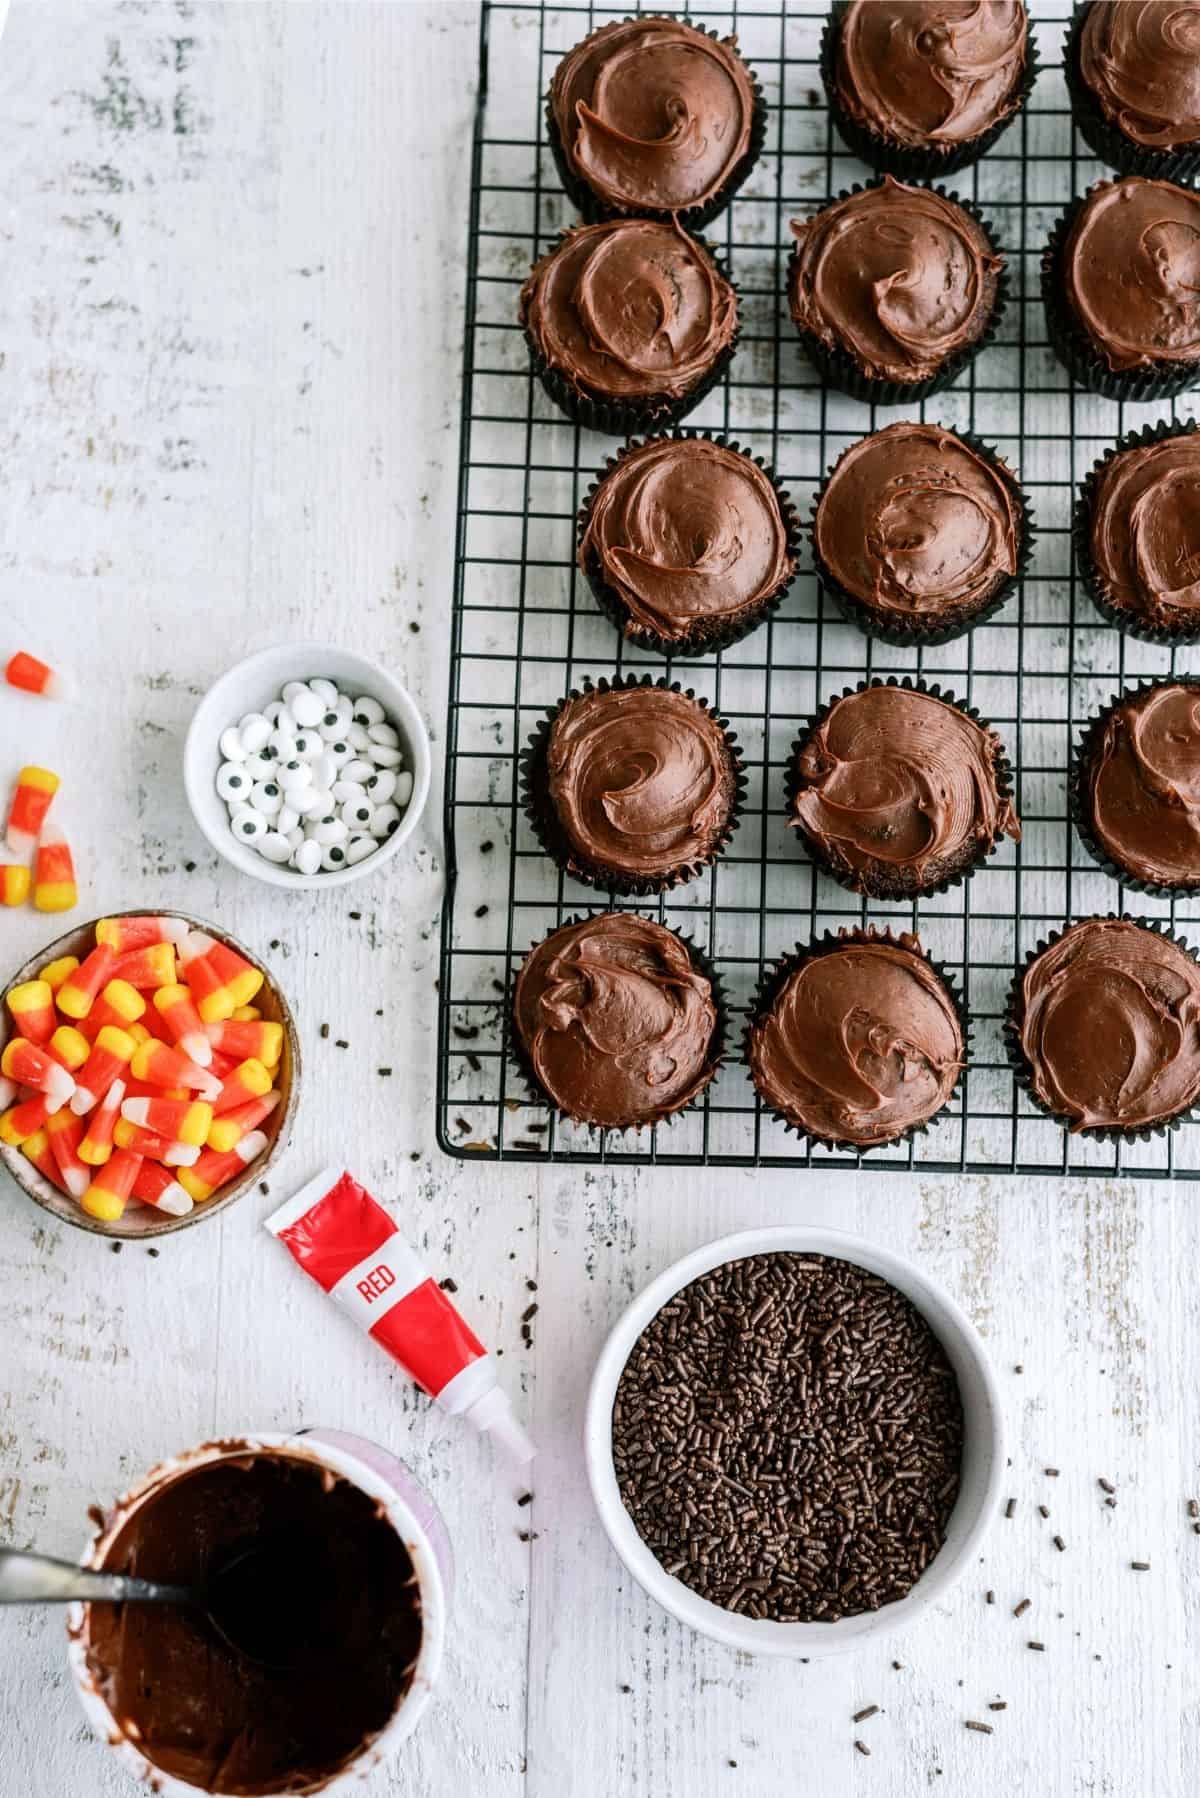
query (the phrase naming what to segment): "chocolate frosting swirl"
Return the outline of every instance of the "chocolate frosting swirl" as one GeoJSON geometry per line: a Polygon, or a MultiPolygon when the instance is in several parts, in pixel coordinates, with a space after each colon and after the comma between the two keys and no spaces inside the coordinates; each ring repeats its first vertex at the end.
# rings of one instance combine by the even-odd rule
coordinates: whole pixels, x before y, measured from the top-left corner
{"type": "Polygon", "coordinates": [[[1200,968],[1175,942],[1128,920],[1090,919],[1073,925],[1028,966],[1021,980],[1019,1037],[1037,1095],[1051,1111],[1070,1120],[1072,1131],[1102,1128],[1134,1130],[1159,1124],[1188,1109],[1200,1095],[1200,968]]]}
{"type": "Polygon", "coordinates": [[[579,550],[580,566],[594,568],[627,609],[631,622],[664,638],[681,641],[698,625],[729,619],[764,604],[791,575],[795,565],[788,551],[788,534],[772,483],[750,456],[705,438],[660,438],[632,448],[613,464],[594,492],[579,550]]]}
{"type": "Polygon", "coordinates": [[[682,397],[696,387],[733,339],[737,329],[737,297],[703,246],[675,224],[638,219],[574,228],[533,268],[521,291],[520,318],[543,360],[570,381],[577,391],[615,398],[682,397]]]}
{"type": "Polygon", "coordinates": [[[848,447],[837,463],[818,504],[814,527],[815,550],[835,583],[874,610],[908,618],[976,611],[1017,568],[1019,511],[1015,495],[1002,474],[952,432],[931,424],[897,423],[848,447]]]}
{"type": "Polygon", "coordinates": [[[1122,451],[1105,463],[1096,478],[1091,505],[1089,549],[1096,576],[1111,604],[1135,614],[1153,626],[1195,628],[1200,621],[1200,435],[1186,433],[1122,451]]]}
{"type": "Polygon", "coordinates": [[[1086,803],[1094,836],[1108,857],[1136,878],[1160,886],[1200,884],[1200,685],[1166,682],[1114,705],[1093,732],[1085,773],[1086,803]]]}
{"type": "Polygon", "coordinates": [[[681,691],[641,686],[590,692],[566,701],[553,724],[547,747],[548,790],[559,825],[582,863],[621,874],[652,878],[711,858],[726,830],[736,788],[734,771],[724,732],[704,707],[681,691]]]}
{"type": "Polygon", "coordinates": [[[1200,4],[1195,0],[1092,0],[1079,39],[1079,69],[1106,118],[1134,143],[1147,148],[1170,149],[1200,140],[1200,4]]]}
{"type": "Polygon", "coordinates": [[[1004,260],[994,253],[981,226],[959,205],[928,188],[903,184],[886,175],[881,182],[839,199],[807,221],[791,223],[796,242],[789,273],[790,310],[797,326],[829,347],[847,351],[871,378],[918,382],[930,378],[950,356],[978,340],[988,325],[1004,260]]]}
{"type": "Polygon", "coordinates": [[[568,166],[603,200],[616,208],[675,213],[705,204],[720,192],[750,148],[755,99],[753,84],[732,37],[720,41],[677,19],[653,16],[611,23],[590,34],[558,64],[550,89],[550,107],[568,166]]]}
{"type": "Polygon", "coordinates": [[[1068,306],[1093,346],[1113,372],[1146,367],[1154,362],[1200,361],[1200,195],[1172,183],[1128,177],[1116,182],[1097,184],[1089,193],[1070,230],[1062,254],[1062,278],[1068,306]]]}
{"type": "Polygon", "coordinates": [[[794,772],[793,821],[842,880],[859,890],[881,884],[891,890],[907,892],[937,884],[960,872],[1005,834],[1019,841],[1020,827],[1010,799],[1000,793],[997,781],[998,738],[951,704],[922,691],[877,683],[836,700],[802,745],[794,772]]]}
{"type": "Polygon", "coordinates": [[[691,1102],[715,1073],[717,1016],[711,983],[694,965],[685,944],[665,927],[631,913],[611,912],[560,927],[529,953],[518,976],[514,1005],[515,1027],[538,1081],[562,1112],[577,1121],[611,1128],[640,1127],[660,1120],[691,1102]]]}
{"type": "Polygon", "coordinates": [[[849,931],[837,947],[810,955],[785,980],[764,1016],[751,1023],[747,1053],[755,1086],[771,1109],[802,1132],[832,1142],[850,1142],[865,1148],[887,1143],[927,1121],[948,1102],[964,1062],[964,1040],[954,1002],[913,934],[898,938],[849,931]]]}
{"type": "Polygon", "coordinates": [[[1026,58],[1027,18],[1019,0],[851,0],[841,25],[836,68],[837,96],[845,110],[863,126],[891,143],[948,148],[979,136],[1015,109],[1026,58]]]}

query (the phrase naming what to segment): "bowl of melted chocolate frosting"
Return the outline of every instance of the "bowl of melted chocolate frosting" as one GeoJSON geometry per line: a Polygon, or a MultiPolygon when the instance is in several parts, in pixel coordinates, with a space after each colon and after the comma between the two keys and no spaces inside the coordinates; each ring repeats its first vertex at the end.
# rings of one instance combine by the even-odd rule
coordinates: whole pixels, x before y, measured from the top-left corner
{"type": "Polygon", "coordinates": [[[163,1604],[74,1604],[69,1621],[69,1663],[88,1718],[137,1778],[168,1798],[204,1793],[245,1795],[333,1792],[360,1775],[411,1732],[429,1697],[441,1660],[449,1553],[438,1516],[400,1461],[356,1437],[316,1431],[302,1436],[262,1435],[210,1443],[159,1466],[107,1513],[92,1513],[98,1528],[83,1558],[87,1566],[204,1590],[209,1608],[163,1604]]]}

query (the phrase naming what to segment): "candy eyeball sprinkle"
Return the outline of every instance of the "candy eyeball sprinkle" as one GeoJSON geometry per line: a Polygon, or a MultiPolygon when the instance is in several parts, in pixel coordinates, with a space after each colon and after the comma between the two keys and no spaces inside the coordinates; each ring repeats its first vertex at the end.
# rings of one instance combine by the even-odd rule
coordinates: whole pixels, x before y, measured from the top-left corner
{"type": "Polygon", "coordinates": [[[220,760],[215,777],[216,792],[228,808],[231,833],[277,866],[287,866],[302,875],[331,872],[366,861],[397,828],[413,793],[413,775],[404,769],[400,734],[381,703],[367,694],[353,698],[324,676],[288,683],[278,698],[226,727],[218,739],[220,760]]]}

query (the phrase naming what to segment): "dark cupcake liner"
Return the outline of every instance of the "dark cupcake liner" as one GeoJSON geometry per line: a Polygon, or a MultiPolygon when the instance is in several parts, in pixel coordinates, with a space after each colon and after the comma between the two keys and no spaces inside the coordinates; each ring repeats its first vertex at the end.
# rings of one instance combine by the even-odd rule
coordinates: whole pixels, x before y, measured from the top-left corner
{"type": "Polygon", "coordinates": [[[880,174],[887,173],[906,180],[930,180],[955,174],[979,160],[1020,116],[1036,81],[1039,66],[1035,39],[1027,18],[1026,61],[1014,108],[977,137],[943,149],[932,146],[911,146],[890,141],[855,119],[842,105],[837,91],[836,64],[842,26],[848,9],[848,0],[835,0],[823,29],[820,52],[821,75],[832,121],[846,147],[880,174]]]}
{"type": "MultiPolygon", "coordinates": [[[[944,965],[928,953],[922,944],[917,952],[944,985],[958,1019],[963,1041],[963,1066],[944,1105],[928,1119],[910,1127],[882,1143],[866,1145],[847,1139],[834,1139],[800,1128],[758,1094],[763,1109],[799,1140],[816,1148],[862,1155],[894,1150],[898,1146],[927,1133],[932,1125],[944,1118],[962,1087],[963,1074],[970,1063],[972,1047],[972,1024],[962,993],[944,965]]],[[[835,952],[854,942],[873,941],[897,944],[898,936],[890,927],[847,927],[796,946],[764,970],[748,1013],[741,1040],[742,1061],[750,1071],[749,1049],[752,1027],[766,1020],[790,975],[811,961],[835,952]]]]}
{"type": "MultiPolygon", "coordinates": [[[[559,134],[552,101],[553,79],[546,95],[545,118],[547,137],[562,187],[587,223],[622,217],[643,217],[678,223],[691,232],[698,231],[719,214],[742,187],[762,155],[766,137],[767,107],[755,70],[735,49],[750,81],[754,95],[749,146],[721,188],[706,202],[675,213],[646,206],[622,206],[601,198],[570,165],[559,134]]],[[[684,23],[720,43],[721,33],[683,15],[645,13],[636,16],[642,21],[651,17],[666,17],[677,23],[684,23]]],[[[630,14],[623,21],[607,20],[587,36],[591,36],[613,23],[633,22],[630,14]]]]}
{"type": "MultiPolygon", "coordinates": [[[[613,436],[625,436],[668,429],[692,412],[720,384],[733,360],[741,334],[741,295],[724,262],[713,246],[693,233],[693,238],[734,293],[738,319],[733,336],[694,387],[678,397],[648,395],[622,400],[580,390],[544,357],[527,327],[522,327],[533,370],[549,397],[567,417],[582,427],[613,436]]],[[[569,233],[560,233],[559,242],[569,233]]]]}
{"type": "MultiPolygon", "coordinates": [[[[1031,1070],[1021,1045],[1020,1036],[1024,1019],[1023,984],[1030,966],[1078,923],[1118,920],[1118,914],[1110,912],[1079,918],[1042,938],[1017,967],[1009,994],[1002,1031],[1007,1058],[1017,1083],[1043,1115],[1052,1119],[1070,1134],[1087,1140],[1112,1143],[1147,1142],[1176,1131],[1182,1123],[1200,1119],[1200,1100],[1161,1123],[1128,1129],[1112,1126],[1073,1128],[1070,1118],[1048,1106],[1036,1091],[1031,1070]]],[[[1200,966],[1200,957],[1186,940],[1161,921],[1125,915],[1119,920],[1137,925],[1147,931],[1167,938],[1200,966]]]]}
{"type": "Polygon", "coordinates": [[[1200,172],[1200,143],[1173,149],[1155,149],[1137,145],[1116,125],[1107,118],[1096,96],[1083,78],[1080,63],[1081,35],[1090,7],[1090,0],[1076,6],[1069,24],[1063,47],[1063,67],[1074,123],[1095,155],[1121,174],[1188,183],[1200,172]]]}
{"type": "Polygon", "coordinates": [[[1059,359],[1077,382],[1092,391],[1119,402],[1146,403],[1170,398],[1200,384],[1200,359],[1185,364],[1158,361],[1145,368],[1117,371],[1112,370],[1072,314],[1067,301],[1062,274],[1062,257],[1067,238],[1087,199],[1104,183],[1094,183],[1087,193],[1073,198],[1056,222],[1042,254],[1041,289],[1049,340],[1059,359]]]}
{"type": "Polygon", "coordinates": [[[997,836],[960,869],[936,883],[893,888],[853,881],[797,823],[793,808],[800,786],[798,775],[798,757],[811,735],[822,725],[839,700],[875,687],[890,687],[919,692],[954,708],[987,733],[995,746],[993,767],[997,792],[1001,799],[1015,800],[1011,764],[999,735],[979,711],[945,689],[915,676],[864,679],[833,696],[812,714],[790,749],[785,782],[786,818],[815,865],[846,890],[881,902],[902,903],[943,894],[960,885],[996,853],[1005,837],[997,836]]]}
{"type": "MultiPolygon", "coordinates": [[[[982,228],[992,254],[1003,258],[990,317],[979,337],[946,358],[935,374],[924,380],[911,382],[870,378],[852,355],[839,345],[830,346],[792,320],[802,349],[825,382],[866,403],[889,406],[918,402],[951,386],[981,351],[993,342],[1007,306],[1009,291],[1009,266],[1007,256],[991,223],[975,203],[950,190],[927,182],[919,183],[962,209],[982,228]]],[[[829,200],[820,212],[882,183],[882,177],[877,181],[856,183],[829,200]]],[[[792,280],[798,249],[796,245],[789,256],[787,287],[790,316],[792,280]]]]}
{"type": "Polygon", "coordinates": [[[1190,883],[1164,884],[1146,880],[1112,859],[1095,834],[1090,781],[1091,766],[1103,730],[1112,712],[1144,694],[1166,686],[1188,686],[1200,693],[1200,675],[1179,674],[1140,681],[1114,694],[1108,704],[1095,713],[1083,726],[1071,756],[1068,775],[1068,805],[1070,817],[1085,848],[1101,870],[1135,892],[1168,899],[1200,897],[1200,878],[1190,883]]]}
{"type": "Polygon", "coordinates": [[[589,559],[580,558],[580,566],[595,599],[626,641],[640,649],[649,649],[674,660],[712,655],[745,638],[778,608],[797,574],[802,528],[788,491],[781,487],[771,466],[723,434],[695,429],[678,429],[627,442],[610,458],[586,492],[576,520],[576,542],[580,550],[596,494],[607,477],[628,453],[667,436],[673,440],[700,439],[725,447],[754,463],[767,477],[776,496],[786,535],[786,552],[794,567],[769,595],[731,620],[714,620],[695,627],[687,638],[673,640],[632,621],[626,605],[589,559]]]}
{"type": "Polygon", "coordinates": [[[725,718],[691,690],[663,677],[630,674],[585,681],[546,711],[519,757],[519,793],[521,806],[539,843],[562,872],[587,885],[627,897],[654,897],[696,879],[721,858],[738,828],[748,786],[736,737],[725,718]],[[723,733],[734,790],[728,817],[711,853],[699,861],[679,864],[668,876],[634,878],[580,859],[560,825],[548,793],[546,759],[552,728],[566,704],[593,690],[604,692],[650,687],[683,694],[713,719],[723,733]]]}
{"type": "MultiPolygon", "coordinates": [[[[728,1054],[730,1035],[728,998],[719,973],[706,951],[699,949],[693,938],[668,925],[662,925],[685,946],[694,965],[710,983],[716,1017],[708,1078],[691,1099],[660,1117],[622,1126],[604,1126],[577,1118],[563,1109],[540,1081],[522,1043],[515,1017],[516,982],[521,970],[514,974],[506,1000],[508,1044],[512,1058],[527,1089],[529,1102],[545,1104],[557,1117],[583,1128],[613,1136],[669,1125],[702,1102],[728,1054]]],[[[597,907],[570,914],[531,945],[520,965],[544,942],[559,931],[620,908],[597,907]]]]}
{"type": "Polygon", "coordinates": [[[960,608],[952,616],[926,622],[884,616],[836,582],[816,549],[816,514],[838,464],[834,463],[824,475],[816,494],[807,532],[815,569],[823,589],[831,596],[846,619],[870,638],[899,647],[931,647],[964,635],[996,614],[1027,576],[1036,540],[1034,515],[1019,480],[995,450],[969,430],[941,426],[975,452],[1001,478],[1018,503],[1020,515],[1020,542],[1015,574],[1005,577],[990,597],[970,612],[960,608]]]}
{"type": "Polygon", "coordinates": [[[1080,485],[1073,512],[1072,535],[1076,565],[1090,599],[1102,616],[1119,630],[1133,637],[1168,648],[1200,642],[1200,618],[1192,629],[1154,624],[1129,609],[1115,604],[1106,591],[1092,558],[1090,544],[1092,513],[1099,478],[1108,464],[1124,451],[1147,446],[1173,437],[1194,434],[1198,428],[1195,420],[1177,422],[1163,421],[1128,432],[1116,441],[1093,466],[1080,485]]]}

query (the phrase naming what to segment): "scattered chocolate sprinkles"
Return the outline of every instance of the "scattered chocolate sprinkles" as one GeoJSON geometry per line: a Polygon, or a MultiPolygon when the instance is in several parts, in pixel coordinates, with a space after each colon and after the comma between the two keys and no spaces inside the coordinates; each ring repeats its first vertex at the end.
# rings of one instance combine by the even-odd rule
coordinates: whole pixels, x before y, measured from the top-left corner
{"type": "Polygon", "coordinates": [[[1039,1504],[1037,1508],[1039,1515],[1045,1520],[1049,1518],[1050,1513],[1048,1507],[1043,1504],[1039,1504]]]}
{"type": "Polygon", "coordinates": [[[330,1033],[330,1028],[329,1023],[325,1022],[320,1025],[319,1033],[321,1040],[328,1040],[330,1033]]]}
{"type": "Polygon", "coordinates": [[[1104,1477],[1100,1477],[1097,1482],[1101,1490],[1107,1494],[1111,1495],[1115,1493],[1115,1486],[1104,1477]]]}
{"type": "Polygon", "coordinates": [[[988,1589],[985,1594],[985,1600],[987,1604],[991,1605],[995,1603],[995,1593],[993,1589],[988,1589]]]}
{"type": "Polygon", "coordinates": [[[1007,1705],[1006,1701],[989,1701],[988,1707],[990,1711],[999,1712],[1007,1709],[1007,1705]]]}
{"type": "Polygon", "coordinates": [[[1046,1477],[1057,1478],[1060,1474],[1060,1470],[1056,1467],[1047,1467],[1043,1470],[1046,1477]]]}
{"type": "Polygon", "coordinates": [[[1005,1519],[1010,1519],[1015,1515],[1017,1501],[1015,1497],[1010,1497],[1007,1501],[1005,1506],[1004,1515],[1005,1519]]]}
{"type": "Polygon", "coordinates": [[[1031,1607],[1031,1600],[1026,1596],[1014,1607],[1013,1612],[1014,1617],[1019,1618],[1031,1607]]]}
{"type": "Polygon", "coordinates": [[[1055,1548],[1060,1552],[1065,1552],[1065,1542],[1061,1535],[1056,1535],[1052,1538],[1055,1548]]]}
{"type": "Polygon", "coordinates": [[[876,1704],[870,1704],[854,1714],[850,1720],[857,1725],[879,1713],[880,1707],[876,1704]]]}
{"type": "Polygon", "coordinates": [[[1039,1641],[1031,1640],[1027,1642],[1027,1647],[1031,1650],[1038,1652],[1045,1652],[1045,1644],[1039,1641]]]}
{"type": "Polygon", "coordinates": [[[830,1621],[876,1609],[905,1595],[939,1551],[958,1491],[964,1429],[957,1383],[941,1346],[909,1301],[888,1283],[843,1260],[786,1253],[749,1257],[714,1268],[670,1299],[642,1334],[621,1375],[613,1411],[613,1456],[622,1499],[641,1535],[666,1570],[715,1604],[756,1619],[830,1621]]]}
{"type": "Polygon", "coordinates": [[[860,1739],[855,1739],[854,1744],[855,1749],[862,1755],[869,1757],[871,1752],[870,1748],[860,1739]]]}
{"type": "Polygon", "coordinates": [[[985,1722],[971,1719],[965,1720],[965,1728],[978,1733],[990,1734],[994,1733],[993,1726],[985,1722]]]}
{"type": "Polygon", "coordinates": [[[1148,1561],[1131,1561],[1130,1566],[1131,1570],[1138,1571],[1150,1571],[1150,1564],[1148,1561]]]}
{"type": "Polygon", "coordinates": [[[1189,1498],[1186,1507],[1188,1517],[1194,1519],[1200,1518],[1200,1503],[1194,1498],[1189,1498]]]}

